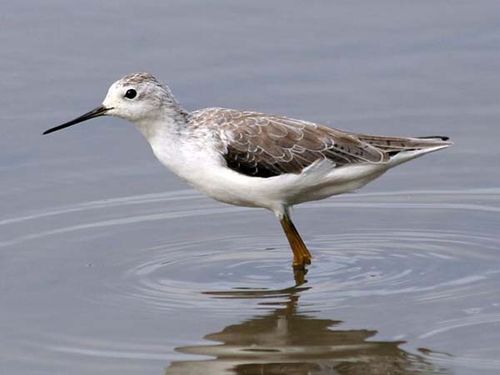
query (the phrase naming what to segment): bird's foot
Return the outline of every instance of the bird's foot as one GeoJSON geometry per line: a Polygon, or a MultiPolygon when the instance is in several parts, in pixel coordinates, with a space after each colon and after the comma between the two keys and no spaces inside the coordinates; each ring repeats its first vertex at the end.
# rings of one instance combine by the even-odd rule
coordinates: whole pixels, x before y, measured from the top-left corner
{"type": "Polygon", "coordinates": [[[296,286],[300,286],[306,282],[305,275],[306,275],[308,270],[307,270],[306,266],[310,264],[311,264],[311,258],[310,254],[300,254],[303,256],[298,257],[294,257],[292,266],[294,274],[294,278],[296,283],[296,286]]]}
{"type": "Polygon", "coordinates": [[[305,277],[308,271],[305,266],[306,265],[299,266],[301,267],[297,266],[294,265],[293,268],[294,277],[296,284],[296,286],[298,286],[302,285],[308,281],[305,278],[305,277]]]}

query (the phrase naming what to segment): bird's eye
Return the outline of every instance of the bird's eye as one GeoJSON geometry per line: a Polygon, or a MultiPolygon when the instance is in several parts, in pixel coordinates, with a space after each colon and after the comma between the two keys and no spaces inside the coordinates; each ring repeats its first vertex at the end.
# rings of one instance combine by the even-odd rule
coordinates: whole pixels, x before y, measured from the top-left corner
{"type": "Polygon", "coordinates": [[[132,89],[128,89],[125,94],[125,97],[129,99],[131,99],[135,98],[137,94],[136,90],[132,89]]]}

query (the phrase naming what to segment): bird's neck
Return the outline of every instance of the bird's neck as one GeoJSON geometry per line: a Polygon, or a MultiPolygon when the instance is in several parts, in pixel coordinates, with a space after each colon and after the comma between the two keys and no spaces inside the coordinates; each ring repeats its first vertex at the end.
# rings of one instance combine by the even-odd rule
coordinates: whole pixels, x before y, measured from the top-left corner
{"type": "Polygon", "coordinates": [[[188,113],[179,106],[175,106],[164,109],[155,113],[151,113],[135,122],[135,125],[148,141],[151,144],[160,138],[165,139],[165,138],[174,139],[187,128],[187,119],[188,113]]]}
{"type": "Polygon", "coordinates": [[[189,130],[188,121],[188,113],[183,110],[179,107],[174,108],[170,107],[162,111],[158,111],[147,116],[135,122],[135,125],[144,136],[150,145],[157,158],[165,165],[171,169],[177,174],[181,174],[182,170],[182,165],[185,161],[184,158],[186,145],[185,136],[189,130]]]}

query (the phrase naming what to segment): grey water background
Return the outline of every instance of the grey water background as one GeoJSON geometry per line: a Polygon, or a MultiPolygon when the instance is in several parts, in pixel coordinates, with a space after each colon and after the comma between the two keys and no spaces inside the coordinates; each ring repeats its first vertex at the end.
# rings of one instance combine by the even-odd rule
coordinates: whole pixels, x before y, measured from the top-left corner
{"type": "Polygon", "coordinates": [[[496,1],[301,1],[248,2],[165,1],[127,2],[3,1],[0,14],[1,75],[0,154],[0,374],[331,374],[498,374],[500,367],[500,243],[498,235],[500,206],[500,103],[500,4],[496,1]],[[392,135],[449,135],[456,144],[451,148],[401,166],[356,193],[296,207],[295,220],[315,258],[303,286],[295,289],[290,267],[291,252],[276,220],[267,211],[226,206],[197,194],[159,164],[133,125],[105,117],[43,138],[41,132],[99,105],[110,83],[126,73],[149,70],[169,85],[186,109],[220,106],[284,114],[354,131],[392,135]]]}

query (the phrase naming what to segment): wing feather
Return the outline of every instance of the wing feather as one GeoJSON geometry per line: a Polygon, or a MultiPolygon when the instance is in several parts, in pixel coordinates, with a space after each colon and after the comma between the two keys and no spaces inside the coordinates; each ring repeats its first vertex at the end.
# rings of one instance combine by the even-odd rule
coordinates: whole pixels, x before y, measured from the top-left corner
{"type": "Polygon", "coordinates": [[[270,177],[288,173],[293,173],[297,174],[317,160],[328,159],[337,167],[348,164],[363,163],[380,163],[387,160],[386,155],[374,146],[362,141],[355,136],[328,127],[313,123],[284,117],[252,112],[245,112],[226,109],[214,108],[191,113],[193,124],[214,127],[218,130],[219,137],[223,146],[221,152],[229,168],[244,174],[257,177],[270,177]]]}

